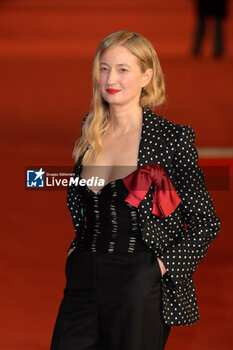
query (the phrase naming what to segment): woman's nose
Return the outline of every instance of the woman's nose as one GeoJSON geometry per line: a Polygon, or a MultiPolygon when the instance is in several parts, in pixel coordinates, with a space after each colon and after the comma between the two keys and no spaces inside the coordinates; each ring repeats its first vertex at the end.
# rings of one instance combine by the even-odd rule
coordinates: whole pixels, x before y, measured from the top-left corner
{"type": "Polygon", "coordinates": [[[109,85],[114,84],[117,80],[117,76],[115,72],[113,71],[115,70],[110,70],[108,75],[107,82],[109,85]]]}

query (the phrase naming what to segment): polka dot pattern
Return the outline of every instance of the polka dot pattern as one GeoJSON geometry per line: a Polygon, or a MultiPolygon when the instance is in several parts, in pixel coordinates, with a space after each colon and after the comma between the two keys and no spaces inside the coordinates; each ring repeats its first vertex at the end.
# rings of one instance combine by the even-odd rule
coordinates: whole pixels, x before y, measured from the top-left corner
{"type": "MultiPolygon", "coordinates": [[[[181,199],[180,203],[173,213],[166,218],[158,217],[152,213],[152,200],[153,184],[138,207],[139,224],[142,231],[142,237],[149,248],[153,249],[163,262],[167,270],[162,279],[162,310],[164,322],[173,326],[190,325],[196,323],[199,319],[199,314],[192,275],[201,259],[203,259],[213,239],[217,237],[220,229],[220,220],[216,215],[212,200],[206,188],[204,174],[198,165],[198,155],[195,145],[195,133],[191,126],[184,126],[170,122],[161,116],[155,114],[148,108],[143,108],[143,117],[142,131],[138,155],[138,168],[147,164],[157,164],[162,165],[181,199]],[[187,231],[184,227],[185,221],[187,225],[187,231]]],[[[77,236],[83,224],[80,198],[76,195],[75,187],[68,187],[67,200],[69,210],[75,210],[75,216],[73,220],[75,231],[77,236]]],[[[83,154],[77,162],[74,169],[75,173],[78,174],[83,154]]],[[[76,247],[75,238],[69,248],[76,247]]]]}

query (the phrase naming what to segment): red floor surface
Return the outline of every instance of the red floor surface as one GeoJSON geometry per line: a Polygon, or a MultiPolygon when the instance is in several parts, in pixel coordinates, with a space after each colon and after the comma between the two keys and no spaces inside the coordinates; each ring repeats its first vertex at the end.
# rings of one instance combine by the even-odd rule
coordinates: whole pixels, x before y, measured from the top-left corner
{"type": "MultiPolygon", "coordinates": [[[[199,60],[190,56],[191,41],[195,19],[191,0],[143,1],[144,6],[138,1],[121,2],[93,1],[89,0],[79,4],[75,1],[38,1],[0,1],[0,75],[1,79],[0,94],[1,128],[0,132],[1,146],[1,214],[1,243],[0,247],[1,261],[1,323],[0,350],[44,350],[49,348],[54,324],[65,283],[64,272],[67,248],[74,236],[73,225],[66,206],[66,191],[25,191],[25,165],[73,165],[71,154],[75,139],[79,136],[81,119],[89,108],[91,88],[91,64],[97,44],[105,35],[120,29],[128,29],[145,35],[153,44],[159,56],[164,73],[167,87],[167,103],[155,112],[171,121],[193,127],[196,133],[196,146],[233,147],[232,98],[233,84],[232,80],[233,66],[233,18],[228,17],[225,27],[226,54],[222,59],[214,60],[211,55],[212,27],[208,28],[203,55],[199,60]]],[[[165,350],[231,350],[233,341],[231,328],[233,323],[232,310],[232,264],[233,242],[231,216],[233,200],[232,177],[233,159],[200,159],[200,165],[227,165],[230,171],[229,191],[210,190],[217,214],[222,222],[221,232],[210,248],[205,259],[201,262],[194,276],[201,321],[192,327],[173,327],[165,350]]]]}

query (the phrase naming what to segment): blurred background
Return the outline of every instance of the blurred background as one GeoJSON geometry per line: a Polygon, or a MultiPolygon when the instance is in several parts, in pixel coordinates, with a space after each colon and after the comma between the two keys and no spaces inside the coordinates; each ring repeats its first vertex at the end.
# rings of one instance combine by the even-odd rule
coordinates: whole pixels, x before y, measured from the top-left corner
{"type": "Polygon", "coordinates": [[[194,275],[200,317],[200,321],[191,327],[173,327],[165,350],[227,350],[232,348],[232,326],[233,322],[232,279],[233,244],[231,215],[233,200],[232,180],[233,152],[233,123],[232,119],[233,105],[233,32],[232,1],[228,0],[226,13],[212,12],[212,16],[198,12],[198,3],[194,0],[143,0],[114,1],[100,0],[0,0],[0,104],[1,126],[0,131],[1,179],[1,243],[0,247],[1,307],[0,319],[1,323],[0,348],[6,350],[42,350],[49,349],[53,328],[65,285],[65,271],[66,251],[74,236],[73,224],[66,205],[66,191],[25,191],[25,167],[39,165],[73,166],[74,162],[71,156],[75,140],[80,136],[80,121],[89,110],[91,95],[91,77],[92,61],[99,41],[112,32],[123,29],[139,32],[151,41],[159,57],[165,77],[167,92],[167,103],[154,111],[170,121],[184,125],[191,125],[196,133],[196,145],[198,149],[200,166],[227,166],[230,174],[229,186],[224,190],[210,189],[216,211],[222,222],[220,235],[212,244],[205,258],[200,264],[194,275]]]}

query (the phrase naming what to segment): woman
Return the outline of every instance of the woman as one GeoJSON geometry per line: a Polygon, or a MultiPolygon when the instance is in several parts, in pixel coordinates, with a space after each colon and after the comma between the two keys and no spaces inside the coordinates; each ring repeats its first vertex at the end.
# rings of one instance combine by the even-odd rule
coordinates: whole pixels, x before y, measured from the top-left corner
{"type": "Polygon", "coordinates": [[[191,127],[172,123],[151,111],[147,106],[158,106],[165,101],[165,87],[163,75],[157,55],[150,42],[141,35],[128,31],[119,31],[106,36],[98,46],[93,65],[93,96],[90,112],[83,118],[81,138],[76,142],[73,154],[76,161],[74,172],[80,182],[78,186],[74,183],[69,186],[67,196],[68,207],[73,220],[76,236],[69,248],[66,266],[66,286],[58,314],[52,339],[51,350],[91,349],[164,350],[171,326],[194,324],[199,318],[192,276],[199,262],[204,256],[211,242],[218,234],[220,226],[211,198],[205,187],[204,176],[198,165],[198,157],[195,145],[195,134],[191,127]],[[104,180],[93,184],[91,178],[104,180]],[[187,222],[187,231],[183,228],[187,222]]]}

